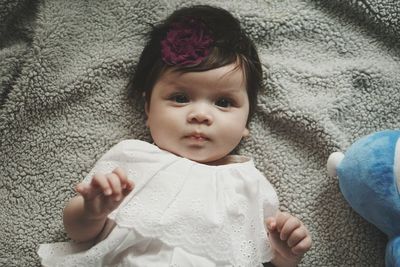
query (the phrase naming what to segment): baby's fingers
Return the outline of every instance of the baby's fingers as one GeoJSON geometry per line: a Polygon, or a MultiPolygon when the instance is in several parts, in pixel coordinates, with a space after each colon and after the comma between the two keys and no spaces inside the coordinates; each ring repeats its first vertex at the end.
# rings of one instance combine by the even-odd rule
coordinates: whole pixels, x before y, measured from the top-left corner
{"type": "Polygon", "coordinates": [[[80,183],[75,186],[75,191],[80,194],[84,196],[84,195],[88,193],[89,188],[88,188],[89,186],[88,185],[83,183],[80,183]]]}
{"type": "Polygon", "coordinates": [[[120,201],[122,198],[122,185],[120,179],[118,175],[114,173],[112,173],[106,176],[110,185],[112,189],[112,194],[114,202],[115,201],[120,201]]]}
{"type": "Polygon", "coordinates": [[[301,227],[296,229],[292,232],[291,232],[287,240],[287,243],[289,247],[293,247],[299,243],[300,242],[307,237],[307,230],[303,227],[301,227]]]}
{"type": "Polygon", "coordinates": [[[276,222],[275,218],[271,217],[270,217],[266,219],[265,223],[269,232],[275,231],[276,229],[276,222]]]}
{"type": "Polygon", "coordinates": [[[106,176],[112,189],[113,193],[113,200],[116,201],[121,201],[133,188],[133,182],[129,180],[128,179],[127,175],[125,173],[122,169],[118,167],[118,168],[114,169],[112,173],[106,176]]]}
{"type": "Polygon", "coordinates": [[[116,175],[117,175],[120,181],[121,185],[125,185],[126,184],[128,180],[127,176],[123,170],[122,168],[118,167],[116,168],[111,172],[116,175]]]}
{"type": "Polygon", "coordinates": [[[106,176],[102,174],[95,174],[92,179],[91,183],[94,187],[98,187],[103,193],[105,196],[109,196],[112,195],[113,192],[108,180],[106,176]]]}
{"type": "Polygon", "coordinates": [[[135,187],[135,185],[133,181],[131,180],[127,180],[127,182],[125,188],[124,187],[123,192],[124,196],[128,195],[135,187]]]}
{"type": "Polygon", "coordinates": [[[83,183],[79,183],[75,188],[75,191],[81,195],[82,195],[83,198],[88,199],[92,199],[98,195],[98,194],[102,193],[100,189],[91,186],[91,185],[83,183]]]}
{"type": "Polygon", "coordinates": [[[299,232],[304,232],[302,231],[306,229],[301,228],[302,224],[300,220],[293,216],[289,216],[281,227],[280,232],[280,239],[282,240],[286,240],[291,236],[293,232],[297,232],[295,233],[300,234],[299,232]],[[299,228],[303,229],[303,230],[297,231],[299,228]]]}
{"type": "Polygon", "coordinates": [[[303,255],[305,253],[311,248],[312,242],[311,237],[308,235],[298,243],[291,249],[293,254],[299,255],[303,255]]]}
{"type": "Polygon", "coordinates": [[[127,175],[126,174],[123,170],[122,168],[118,167],[114,169],[112,173],[116,174],[119,177],[122,189],[128,189],[130,192],[133,189],[134,185],[132,181],[128,179],[127,175]]]}

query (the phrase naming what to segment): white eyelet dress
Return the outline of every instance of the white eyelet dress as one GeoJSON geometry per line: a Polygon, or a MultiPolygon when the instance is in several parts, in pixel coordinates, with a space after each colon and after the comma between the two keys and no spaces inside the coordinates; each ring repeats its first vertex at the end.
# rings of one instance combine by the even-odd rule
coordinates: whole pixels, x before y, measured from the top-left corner
{"type": "Polygon", "coordinates": [[[89,183],[94,173],[108,173],[118,166],[126,171],[129,179],[134,180],[135,188],[124,200],[116,210],[109,214],[107,226],[101,235],[105,237],[96,244],[67,242],[40,245],[38,253],[43,266],[117,266],[160,267],[211,267],[240,266],[247,267],[262,266],[262,262],[269,262],[273,256],[264,225],[265,218],[275,215],[278,209],[278,200],[275,190],[262,174],[256,169],[251,159],[244,162],[213,166],[197,163],[160,149],[156,146],[139,140],[125,140],[112,147],[96,164],[94,168],[83,181],[89,183]]]}

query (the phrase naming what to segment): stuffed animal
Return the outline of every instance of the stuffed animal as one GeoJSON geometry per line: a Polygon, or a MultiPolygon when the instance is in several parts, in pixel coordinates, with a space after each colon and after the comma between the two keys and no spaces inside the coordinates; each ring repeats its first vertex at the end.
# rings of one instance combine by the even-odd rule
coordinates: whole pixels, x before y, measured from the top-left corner
{"type": "Polygon", "coordinates": [[[364,218],[377,227],[388,236],[389,240],[386,249],[385,261],[387,267],[400,267],[400,159],[400,131],[388,130],[371,134],[360,139],[350,146],[345,154],[338,152],[331,154],[328,160],[328,173],[332,176],[338,176],[340,189],[344,197],[351,207],[364,218]]]}

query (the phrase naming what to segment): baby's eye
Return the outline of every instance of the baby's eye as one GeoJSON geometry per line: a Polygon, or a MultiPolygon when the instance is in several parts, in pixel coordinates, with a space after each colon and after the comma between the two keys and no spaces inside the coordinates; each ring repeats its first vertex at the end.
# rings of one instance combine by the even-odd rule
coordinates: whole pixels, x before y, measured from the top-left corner
{"type": "Polygon", "coordinates": [[[173,95],[170,97],[170,101],[171,100],[177,103],[181,103],[180,104],[189,102],[189,98],[184,94],[182,93],[178,93],[173,95]]]}
{"type": "Polygon", "coordinates": [[[218,107],[228,108],[232,106],[233,104],[231,100],[226,98],[222,98],[218,99],[215,103],[215,105],[220,106],[218,107]]]}

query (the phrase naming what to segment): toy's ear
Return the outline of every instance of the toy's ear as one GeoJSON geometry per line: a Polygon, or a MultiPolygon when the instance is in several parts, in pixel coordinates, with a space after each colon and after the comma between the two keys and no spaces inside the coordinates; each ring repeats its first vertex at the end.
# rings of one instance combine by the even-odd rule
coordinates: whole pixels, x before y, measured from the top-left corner
{"type": "Polygon", "coordinates": [[[344,157],[345,157],[343,153],[339,152],[333,152],[329,157],[327,163],[327,167],[328,175],[332,177],[337,176],[337,168],[344,157]]]}

